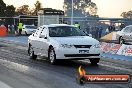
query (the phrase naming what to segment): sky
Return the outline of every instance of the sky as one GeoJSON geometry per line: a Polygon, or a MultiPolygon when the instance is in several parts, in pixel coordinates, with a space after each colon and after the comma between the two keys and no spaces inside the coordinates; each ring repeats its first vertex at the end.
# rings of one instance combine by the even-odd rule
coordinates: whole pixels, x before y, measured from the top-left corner
{"type": "MultiPolygon", "coordinates": [[[[63,4],[64,0],[38,0],[43,4],[41,5],[45,8],[49,8],[50,6],[50,8],[61,9],[62,11],[63,7],[63,4]]],[[[37,0],[3,0],[6,4],[11,5],[13,4],[15,7],[19,7],[26,4],[27,5],[28,5],[33,8],[35,3],[37,0]]]]}
{"type": "MultiPolygon", "coordinates": [[[[132,0],[92,0],[95,4],[96,2],[97,8],[98,6],[98,11],[97,15],[99,15],[101,17],[107,17],[116,18],[120,18],[120,16],[122,12],[132,10],[132,0]]],[[[59,9],[63,10],[63,4],[64,0],[39,0],[42,4],[43,7],[46,8],[50,8],[59,9]]],[[[3,0],[6,4],[11,5],[13,4],[15,7],[18,7],[23,5],[26,4],[33,8],[34,6],[34,4],[37,0],[3,0]]]]}
{"type": "Polygon", "coordinates": [[[100,17],[111,17],[115,18],[116,17],[120,17],[121,13],[125,11],[125,12],[131,10],[132,10],[132,0],[93,0],[91,1],[95,2],[98,8],[98,13],[100,17]]]}

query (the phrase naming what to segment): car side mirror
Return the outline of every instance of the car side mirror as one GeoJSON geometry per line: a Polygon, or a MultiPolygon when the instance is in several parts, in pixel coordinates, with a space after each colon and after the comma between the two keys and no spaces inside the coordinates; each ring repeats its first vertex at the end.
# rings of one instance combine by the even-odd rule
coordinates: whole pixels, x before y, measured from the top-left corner
{"type": "Polygon", "coordinates": [[[92,37],[92,34],[88,34],[87,32],[83,31],[86,35],[87,36],[92,37]]]}
{"type": "Polygon", "coordinates": [[[89,37],[92,37],[92,34],[88,34],[89,37]]]}
{"type": "Polygon", "coordinates": [[[34,36],[34,32],[32,35],[34,36]]]}
{"type": "Polygon", "coordinates": [[[44,37],[44,39],[47,39],[47,37],[44,37]]]}

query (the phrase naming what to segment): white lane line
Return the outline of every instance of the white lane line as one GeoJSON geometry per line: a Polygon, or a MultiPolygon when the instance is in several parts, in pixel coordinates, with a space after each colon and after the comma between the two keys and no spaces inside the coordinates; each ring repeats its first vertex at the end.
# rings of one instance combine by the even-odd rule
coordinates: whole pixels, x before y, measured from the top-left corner
{"type": "Polygon", "coordinates": [[[13,88],[3,82],[1,80],[0,83],[0,88],[13,88]]]}
{"type": "Polygon", "coordinates": [[[11,53],[11,51],[9,50],[1,49],[1,51],[9,53],[11,53]]]}
{"type": "MultiPolygon", "coordinates": [[[[121,67],[117,66],[119,67],[115,66],[109,65],[99,63],[99,65],[103,66],[104,67],[112,68],[113,69],[126,71],[132,73],[132,70],[130,69],[125,68],[121,67]]],[[[89,62],[85,60],[84,61],[80,60],[83,62],[89,62]]]]}
{"type": "Polygon", "coordinates": [[[16,48],[24,50],[27,50],[27,47],[20,46],[16,46],[16,48]]]}
{"type": "Polygon", "coordinates": [[[131,69],[124,68],[120,67],[112,66],[112,65],[100,64],[99,62],[99,65],[111,68],[113,69],[126,71],[131,73],[132,71],[131,69]]]}

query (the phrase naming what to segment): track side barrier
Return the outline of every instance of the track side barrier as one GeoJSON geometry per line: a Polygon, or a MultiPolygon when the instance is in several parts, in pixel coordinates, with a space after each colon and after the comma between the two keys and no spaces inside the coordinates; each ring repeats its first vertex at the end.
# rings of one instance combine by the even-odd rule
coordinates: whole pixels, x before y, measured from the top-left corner
{"type": "Polygon", "coordinates": [[[120,49],[118,50],[117,54],[119,55],[132,56],[132,45],[122,45],[120,49]]]}
{"type": "Polygon", "coordinates": [[[123,45],[111,43],[107,43],[103,42],[101,44],[101,49],[103,52],[104,53],[116,54],[119,55],[132,56],[132,45],[124,45],[123,43],[123,45]]]}

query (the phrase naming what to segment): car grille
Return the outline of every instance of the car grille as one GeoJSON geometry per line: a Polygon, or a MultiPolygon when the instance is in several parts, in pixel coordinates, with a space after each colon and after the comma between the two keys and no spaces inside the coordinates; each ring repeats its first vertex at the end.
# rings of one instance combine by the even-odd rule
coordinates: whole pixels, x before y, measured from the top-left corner
{"type": "Polygon", "coordinates": [[[101,54],[66,54],[63,56],[68,57],[84,57],[95,56],[99,56],[101,54]]]}
{"type": "Polygon", "coordinates": [[[74,47],[79,48],[89,48],[93,45],[74,45],[74,47]]]}

